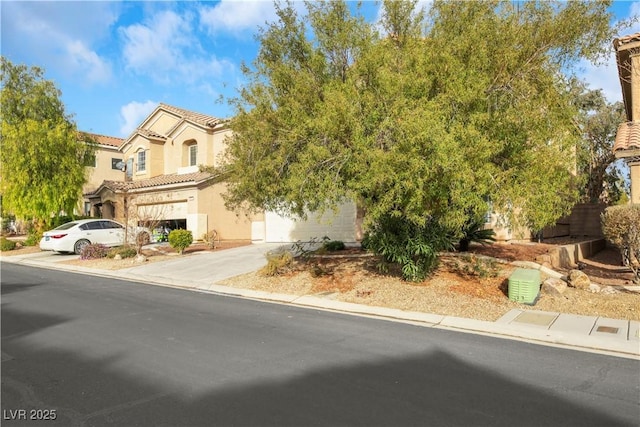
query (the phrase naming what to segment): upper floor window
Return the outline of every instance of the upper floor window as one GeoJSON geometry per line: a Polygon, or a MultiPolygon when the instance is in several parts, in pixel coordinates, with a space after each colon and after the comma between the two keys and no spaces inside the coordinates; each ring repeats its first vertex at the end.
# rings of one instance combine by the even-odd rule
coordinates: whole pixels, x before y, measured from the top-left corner
{"type": "Polygon", "coordinates": [[[195,143],[194,145],[189,146],[189,166],[196,166],[197,164],[197,152],[198,147],[195,143]]]}
{"type": "Polygon", "coordinates": [[[133,176],[133,171],[134,159],[132,158],[128,158],[126,164],[125,171],[126,169],[126,178],[129,179],[133,176]]]}
{"type": "Polygon", "coordinates": [[[144,150],[139,150],[137,154],[137,170],[138,172],[142,172],[146,171],[146,151],[144,150]]]}

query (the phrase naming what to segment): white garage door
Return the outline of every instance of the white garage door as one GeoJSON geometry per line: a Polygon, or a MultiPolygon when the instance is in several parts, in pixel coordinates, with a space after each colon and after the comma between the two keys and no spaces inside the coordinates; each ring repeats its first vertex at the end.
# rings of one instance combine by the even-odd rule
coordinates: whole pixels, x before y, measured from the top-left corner
{"type": "Polygon", "coordinates": [[[265,242],[284,243],[295,242],[299,240],[304,241],[309,241],[313,238],[320,240],[325,236],[329,237],[332,240],[340,240],[346,242],[354,242],[356,235],[356,209],[354,203],[346,203],[341,206],[335,215],[330,209],[322,216],[311,213],[306,221],[297,220],[284,217],[274,212],[265,212],[265,242]]]}
{"type": "Polygon", "coordinates": [[[162,219],[170,220],[175,219],[183,219],[187,218],[187,201],[179,202],[139,206],[138,209],[138,213],[141,218],[162,219]]]}

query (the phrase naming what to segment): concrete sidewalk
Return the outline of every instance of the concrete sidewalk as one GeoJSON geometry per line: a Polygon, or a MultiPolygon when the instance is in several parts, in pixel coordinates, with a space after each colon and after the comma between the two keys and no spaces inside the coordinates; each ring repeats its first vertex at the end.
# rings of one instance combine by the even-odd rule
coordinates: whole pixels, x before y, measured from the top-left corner
{"type": "Polygon", "coordinates": [[[494,322],[408,311],[342,302],[316,295],[299,296],[227,287],[216,283],[226,278],[257,270],[266,264],[265,253],[283,245],[277,244],[259,244],[220,251],[200,253],[163,262],[152,263],[119,270],[101,270],[63,264],[59,263],[75,256],[46,256],[41,253],[30,254],[22,256],[6,256],[0,258],[4,262],[69,271],[118,279],[199,291],[341,312],[356,315],[362,315],[464,332],[476,333],[542,344],[608,354],[640,360],[640,322],[607,318],[519,309],[512,310],[494,322]]]}

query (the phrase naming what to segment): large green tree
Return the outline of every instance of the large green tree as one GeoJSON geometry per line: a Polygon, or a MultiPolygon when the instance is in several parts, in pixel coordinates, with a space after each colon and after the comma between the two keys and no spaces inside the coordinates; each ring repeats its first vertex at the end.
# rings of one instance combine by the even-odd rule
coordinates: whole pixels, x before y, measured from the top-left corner
{"type": "Polygon", "coordinates": [[[67,113],[60,98],[61,94],[53,82],[45,79],[43,69],[12,64],[7,58],[1,57],[1,96],[2,106],[0,118],[1,126],[1,150],[2,174],[0,180],[0,189],[2,196],[3,210],[22,218],[33,219],[41,226],[48,224],[52,216],[64,211],[71,214],[78,201],[85,181],[85,166],[93,154],[93,144],[79,141],[75,123],[67,113]]]}
{"type": "MultiPolygon", "coordinates": [[[[567,213],[577,199],[578,187],[570,171],[575,163],[574,149],[580,137],[575,121],[577,110],[568,91],[567,74],[581,58],[595,59],[604,53],[613,35],[607,2],[434,2],[426,14],[416,9],[417,1],[384,1],[381,26],[368,23],[341,1],[307,3],[307,16],[300,16],[290,3],[277,4],[278,19],[257,35],[262,47],[253,65],[244,68],[248,83],[234,102],[237,114],[230,124],[234,134],[228,152],[229,205],[272,209],[304,216],[306,211],[333,207],[346,197],[355,200],[366,211],[365,226],[381,236],[398,234],[380,231],[387,223],[392,230],[402,220],[407,236],[436,229],[458,236],[466,222],[487,211],[489,203],[513,222],[537,231],[567,213]]],[[[411,248],[407,254],[388,257],[409,265],[409,273],[419,264],[434,266],[419,260],[441,247],[425,248],[429,241],[443,241],[434,235],[413,246],[405,241],[378,239],[381,247],[411,248]]],[[[404,276],[416,279],[424,276],[421,272],[404,276]]]]}
{"type": "Polygon", "coordinates": [[[626,198],[624,183],[624,174],[612,150],[619,124],[626,120],[624,106],[621,102],[608,103],[601,90],[589,90],[583,82],[574,83],[575,102],[579,109],[580,113],[578,121],[583,136],[577,148],[577,167],[583,183],[581,194],[584,201],[589,202],[605,202],[611,204],[615,204],[626,198]]]}

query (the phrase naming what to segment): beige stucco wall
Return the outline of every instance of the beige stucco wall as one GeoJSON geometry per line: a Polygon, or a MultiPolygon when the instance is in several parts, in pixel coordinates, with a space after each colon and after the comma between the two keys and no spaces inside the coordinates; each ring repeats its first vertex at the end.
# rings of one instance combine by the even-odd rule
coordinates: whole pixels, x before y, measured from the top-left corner
{"type": "Polygon", "coordinates": [[[226,138],[232,136],[231,130],[227,129],[223,129],[213,135],[214,138],[213,151],[210,157],[207,157],[207,164],[212,164],[217,167],[218,167],[223,159],[221,157],[226,150],[227,145],[226,138]]]}
{"type": "MultiPolygon", "coordinates": [[[[630,58],[631,60],[631,101],[640,99],[640,55],[636,54],[631,54],[630,58]]],[[[631,102],[631,120],[633,121],[640,120],[640,102],[631,102]]]]}
{"type": "Polygon", "coordinates": [[[123,154],[116,148],[97,147],[95,152],[96,160],[95,166],[86,167],[85,171],[87,180],[82,189],[82,195],[79,199],[75,214],[81,215],[85,215],[85,202],[91,201],[83,195],[91,193],[97,190],[102,183],[106,180],[118,181],[123,179],[125,174],[120,170],[112,169],[112,158],[123,160],[124,158],[123,154]]]}
{"type": "Polygon", "coordinates": [[[631,193],[630,202],[633,204],[640,204],[640,162],[632,162],[634,163],[629,163],[630,173],[631,189],[631,193]]]}
{"type": "Polygon", "coordinates": [[[153,131],[162,135],[166,135],[171,128],[177,124],[180,119],[175,116],[164,111],[160,110],[147,119],[143,124],[143,128],[153,131]]]}
{"type": "MultiPolygon", "coordinates": [[[[232,133],[224,128],[214,130],[186,121],[177,126],[178,120],[174,115],[158,109],[153,115],[143,122],[142,127],[167,137],[165,141],[159,141],[138,135],[131,139],[120,154],[124,161],[133,157],[134,165],[132,175],[134,181],[146,179],[165,174],[192,172],[194,168],[186,168],[189,163],[189,151],[185,144],[198,143],[197,164],[218,165],[220,155],[224,150],[226,137],[232,133]],[[147,164],[145,172],[137,172],[137,153],[140,149],[147,150],[146,160],[147,164]]],[[[139,212],[139,206],[146,206],[146,210],[157,207],[153,212],[160,213],[169,209],[166,219],[187,219],[187,229],[193,232],[194,239],[201,240],[205,232],[216,229],[221,240],[251,240],[252,221],[264,221],[264,215],[250,216],[233,212],[226,209],[222,195],[225,190],[225,184],[219,183],[214,185],[203,184],[199,188],[195,186],[170,189],[148,189],[143,192],[131,191],[127,196],[129,205],[139,212]]],[[[124,222],[124,213],[122,195],[114,195],[105,189],[103,193],[103,201],[110,197],[115,207],[115,218],[124,222]]],[[[122,180],[124,176],[123,172],[115,171],[119,174],[113,180],[122,180]]]]}
{"type": "MultiPolygon", "coordinates": [[[[218,183],[201,190],[198,199],[199,212],[204,212],[208,213],[208,231],[216,229],[218,237],[222,240],[251,240],[251,223],[256,217],[227,210],[224,205],[224,201],[222,195],[226,189],[226,184],[222,183],[218,183]]],[[[202,234],[197,237],[202,239],[202,234]]]]}
{"type": "Polygon", "coordinates": [[[164,174],[164,158],[164,149],[165,143],[158,141],[149,141],[149,151],[147,154],[147,177],[153,177],[164,174]]]}
{"type": "Polygon", "coordinates": [[[213,165],[218,166],[220,162],[220,156],[225,150],[225,140],[227,136],[231,135],[231,131],[224,128],[213,130],[207,129],[196,124],[186,121],[176,127],[177,121],[173,115],[160,110],[155,113],[152,117],[145,121],[144,128],[166,136],[167,140],[162,142],[148,139],[140,135],[135,136],[124,148],[123,159],[134,158],[133,180],[147,179],[164,174],[180,173],[182,168],[189,166],[189,153],[187,146],[196,142],[198,149],[196,165],[213,165]],[[140,148],[147,150],[147,166],[145,172],[137,172],[137,153],[140,148]]]}
{"type": "MultiPolygon", "coordinates": [[[[251,240],[251,222],[253,218],[243,214],[237,214],[226,209],[222,197],[225,187],[224,183],[198,188],[194,187],[172,190],[164,190],[145,193],[133,193],[128,196],[128,202],[134,211],[140,212],[143,210],[147,212],[153,212],[154,217],[158,219],[187,219],[187,229],[192,232],[195,240],[201,240],[205,232],[216,229],[221,240],[251,240]],[[186,204],[186,209],[181,208],[186,204]],[[145,206],[144,210],[140,206],[145,206]]],[[[117,219],[123,221],[121,198],[118,199],[117,219]]]]}
{"type": "Polygon", "coordinates": [[[117,148],[110,149],[99,147],[96,151],[96,167],[86,167],[87,181],[83,188],[83,193],[91,192],[97,189],[101,185],[104,180],[123,180],[123,172],[116,169],[112,169],[111,164],[111,159],[114,158],[123,159],[123,154],[116,149],[117,148]]]}
{"type": "Polygon", "coordinates": [[[196,165],[204,164],[208,152],[213,144],[212,134],[204,129],[187,122],[177,128],[171,135],[172,143],[166,145],[165,152],[167,161],[164,173],[175,173],[178,169],[189,165],[189,154],[186,145],[197,143],[198,149],[196,165]]]}
{"type": "Polygon", "coordinates": [[[139,135],[133,138],[130,144],[126,146],[123,152],[125,159],[133,158],[133,163],[132,180],[138,180],[150,178],[150,171],[151,167],[150,162],[152,155],[149,151],[151,146],[150,141],[139,135]],[[147,157],[146,159],[147,163],[145,171],[141,172],[138,171],[138,158],[137,153],[141,150],[147,150],[147,157]]]}

